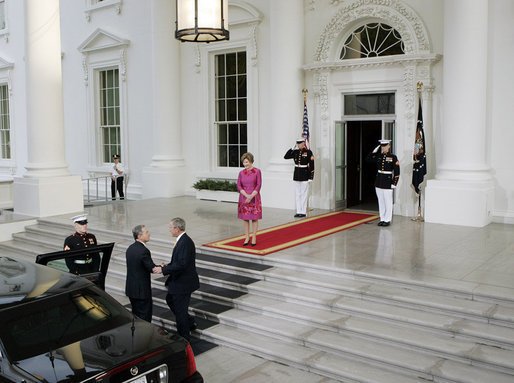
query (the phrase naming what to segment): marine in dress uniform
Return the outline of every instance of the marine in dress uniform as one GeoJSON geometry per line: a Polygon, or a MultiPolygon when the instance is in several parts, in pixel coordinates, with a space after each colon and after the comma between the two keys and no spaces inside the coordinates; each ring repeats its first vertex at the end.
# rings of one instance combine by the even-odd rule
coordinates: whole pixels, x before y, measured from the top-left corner
{"type": "Polygon", "coordinates": [[[392,218],[393,202],[393,190],[396,186],[398,182],[400,174],[400,168],[397,156],[390,152],[391,140],[379,140],[380,145],[375,148],[373,152],[368,155],[367,160],[376,164],[377,168],[377,173],[375,181],[375,188],[378,200],[379,206],[380,221],[377,225],[382,226],[389,226],[392,218]]]}
{"type": "MultiPolygon", "coordinates": [[[[87,214],[81,214],[72,218],[76,232],[65,239],[64,246],[64,250],[73,250],[89,248],[97,246],[97,241],[95,235],[87,232],[87,214]]],[[[70,272],[74,274],[84,274],[99,271],[100,265],[100,257],[98,253],[94,253],[92,254],[88,254],[75,258],[66,258],[66,264],[68,267],[70,272]]]]}
{"type": "Polygon", "coordinates": [[[312,151],[306,148],[305,142],[305,138],[300,138],[296,141],[296,145],[292,148],[288,150],[284,156],[284,159],[293,159],[295,166],[293,176],[296,186],[296,208],[297,212],[294,217],[305,217],[307,208],[308,192],[309,183],[312,182],[314,175],[314,157],[312,151]]]}

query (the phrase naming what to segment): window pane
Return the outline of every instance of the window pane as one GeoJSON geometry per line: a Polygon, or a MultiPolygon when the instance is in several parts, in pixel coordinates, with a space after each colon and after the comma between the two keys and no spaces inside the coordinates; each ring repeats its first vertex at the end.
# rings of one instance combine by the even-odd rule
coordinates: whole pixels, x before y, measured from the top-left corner
{"type": "Polygon", "coordinates": [[[344,98],[345,115],[355,115],[378,114],[395,114],[395,93],[388,93],[386,94],[373,94],[351,95],[345,95],[344,98]]]}
{"type": "Polygon", "coordinates": [[[216,57],[216,76],[224,76],[225,74],[225,56],[223,55],[219,55],[217,56],[216,57]]]}
{"type": "Polygon", "coordinates": [[[220,121],[226,121],[226,116],[225,105],[226,105],[225,101],[220,101],[218,102],[217,115],[217,120],[220,121]]]}
{"type": "Polygon", "coordinates": [[[238,119],[239,121],[243,121],[247,120],[247,106],[246,99],[239,99],[238,102],[238,119]]]}
{"type": "Polygon", "coordinates": [[[246,72],[246,52],[244,51],[242,52],[238,52],[237,54],[238,70],[238,74],[245,74],[246,72]]]}
{"type": "Polygon", "coordinates": [[[227,130],[227,126],[226,124],[222,124],[218,126],[218,143],[221,144],[227,144],[228,142],[227,137],[228,139],[227,130]]]}
{"type": "Polygon", "coordinates": [[[232,167],[239,167],[240,165],[239,146],[237,145],[230,145],[229,148],[229,166],[232,167]]]}
{"type": "Polygon", "coordinates": [[[226,84],[227,90],[226,88],[227,96],[225,97],[230,98],[235,98],[237,95],[237,87],[236,83],[237,77],[235,76],[230,76],[226,77],[227,84],[226,82],[226,84]]]}
{"type": "Polygon", "coordinates": [[[236,121],[237,119],[237,100],[228,100],[227,103],[227,120],[230,121],[236,121]]]}
{"type": "Polygon", "coordinates": [[[227,149],[228,147],[224,145],[220,146],[219,145],[218,156],[218,160],[219,158],[218,165],[218,166],[223,167],[229,166],[228,165],[228,156],[227,149]]]}
{"type": "MultiPolygon", "coordinates": [[[[247,125],[245,124],[241,124],[240,127],[240,143],[243,144],[247,144],[247,125]]],[[[246,148],[243,152],[243,153],[246,152],[246,148]]]]}
{"type": "Polygon", "coordinates": [[[217,86],[216,87],[216,98],[218,99],[227,97],[225,95],[225,77],[220,77],[216,79],[217,86]]]}
{"type": "Polygon", "coordinates": [[[230,54],[227,54],[226,57],[226,75],[232,75],[236,74],[236,68],[237,70],[236,61],[236,54],[234,53],[230,54]]]}
{"type": "Polygon", "coordinates": [[[247,96],[247,92],[246,75],[241,75],[237,77],[237,83],[238,81],[237,88],[237,96],[240,97],[245,97],[247,96]]]}
{"type": "Polygon", "coordinates": [[[229,144],[239,144],[239,125],[237,124],[230,124],[229,127],[229,144]]]}

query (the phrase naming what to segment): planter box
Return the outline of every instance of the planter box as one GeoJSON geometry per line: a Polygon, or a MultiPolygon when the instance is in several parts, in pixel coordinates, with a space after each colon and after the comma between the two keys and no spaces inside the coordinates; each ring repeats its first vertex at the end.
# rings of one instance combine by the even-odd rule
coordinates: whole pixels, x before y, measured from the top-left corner
{"type": "Polygon", "coordinates": [[[212,200],[216,201],[227,202],[232,202],[237,203],[239,199],[239,193],[237,192],[224,191],[210,190],[203,189],[201,190],[196,190],[196,199],[212,200]]]}

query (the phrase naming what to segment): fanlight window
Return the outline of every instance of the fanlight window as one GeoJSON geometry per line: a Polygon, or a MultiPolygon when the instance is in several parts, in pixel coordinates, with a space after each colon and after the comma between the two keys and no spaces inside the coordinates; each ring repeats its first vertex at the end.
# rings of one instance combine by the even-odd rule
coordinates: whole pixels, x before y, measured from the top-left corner
{"type": "Polygon", "coordinates": [[[346,41],[343,47],[340,55],[340,59],[366,58],[371,57],[405,54],[404,45],[400,34],[392,27],[388,25],[380,23],[371,23],[360,27],[351,34],[346,41]]]}

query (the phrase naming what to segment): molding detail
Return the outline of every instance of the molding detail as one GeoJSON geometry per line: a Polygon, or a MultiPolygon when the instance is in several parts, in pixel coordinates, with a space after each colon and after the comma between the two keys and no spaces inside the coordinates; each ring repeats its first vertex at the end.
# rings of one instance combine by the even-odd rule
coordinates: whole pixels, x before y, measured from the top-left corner
{"type": "Polygon", "coordinates": [[[86,87],[89,85],[89,81],[88,62],[88,57],[87,55],[83,55],[82,62],[82,66],[84,73],[84,83],[86,87]]]}
{"type": "Polygon", "coordinates": [[[249,44],[248,51],[252,66],[256,66],[257,64],[258,53],[257,46],[257,40],[256,36],[258,23],[257,22],[250,25],[251,29],[250,28],[249,39],[249,44]]]}
{"type": "Polygon", "coordinates": [[[127,69],[126,71],[127,66],[126,49],[125,47],[120,50],[120,72],[121,78],[123,82],[126,80],[126,75],[127,69]]]}
{"type": "Polygon", "coordinates": [[[0,70],[5,69],[12,69],[14,67],[14,63],[11,62],[6,60],[1,57],[0,58],[0,70]]]}
{"type": "Polygon", "coordinates": [[[194,61],[195,63],[195,71],[196,73],[200,73],[201,69],[201,53],[200,48],[198,44],[196,44],[195,47],[194,51],[195,57],[194,61]]]}
{"type": "Polygon", "coordinates": [[[84,54],[105,49],[110,49],[120,47],[125,47],[129,45],[129,40],[124,39],[102,29],[98,27],[78,48],[79,51],[84,54]]]}
{"type": "Polygon", "coordinates": [[[85,9],[85,18],[87,22],[90,22],[92,13],[107,8],[112,7],[117,15],[121,15],[122,5],[122,0],[106,0],[99,2],[92,0],[88,0],[89,4],[89,8],[85,9]]]}
{"type": "MultiPolygon", "coordinates": [[[[341,3],[346,3],[325,27],[319,40],[314,59],[315,62],[325,62],[334,58],[329,57],[334,44],[340,41],[342,33],[348,33],[351,25],[355,25],[355,22],[361,20],[363,24],[375,20],[383,21],[394,28],[401,34],[405,47],[406,54],[427,53],[431,51],[427,30],[418,15],[409,7],[398,0],[351,0],[347,2],[342,0],[331,0],[331,4],[338,5],[341,3]]],[[[338,52],[332,52],[333,56],[338,56],[338,52]]]]}

